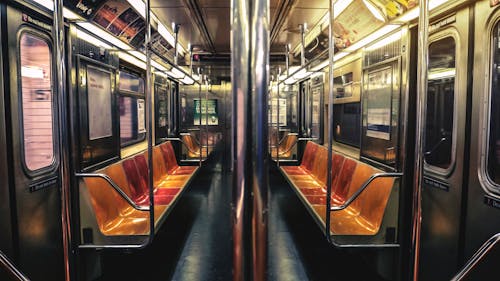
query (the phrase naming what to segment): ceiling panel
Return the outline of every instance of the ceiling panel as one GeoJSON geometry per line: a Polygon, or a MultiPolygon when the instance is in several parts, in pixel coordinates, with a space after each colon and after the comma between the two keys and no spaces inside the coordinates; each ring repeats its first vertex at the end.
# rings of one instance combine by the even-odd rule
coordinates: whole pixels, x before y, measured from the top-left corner
{"type": "Polygon", "coordinates": [[[230,8],[203,8],[204,19],[211,38],[214,43],[217,53],[226,53],[230,52],[230,33],[231,29],[230,22],[230,8]]]}

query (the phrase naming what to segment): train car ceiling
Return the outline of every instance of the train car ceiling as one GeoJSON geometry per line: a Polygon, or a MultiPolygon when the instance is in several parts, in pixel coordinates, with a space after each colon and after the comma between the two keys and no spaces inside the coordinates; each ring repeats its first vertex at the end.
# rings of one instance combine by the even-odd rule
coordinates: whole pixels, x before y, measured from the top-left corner
{"type": "MultiPolygon", "coordinates": [[[[177,1],[165,3],[157,0],[151,2],[153,35],[152,33],[153,65],[158,74],[168,76],[185,84],[192,84],[199,79],[190,75],[191,71],[188,66],[192,63],[206,68],[217,59],[228,68],[230,48],[229,39],[230,30],[229,19],[230,5],[229,1],[177,1]],[[173,65],[174,57],[175,31],[179,27],[177,48],[179,53],[178,65],[173,65]],[[190,48],[195,55],[192,60],[189,54],[190,48]]],[[[94,42],[107,49],[120,48],[119,58],[145,69],[145,55],[143,55],[145,3],[141,0],[116,1],[118,0],[86,1],[69,0],[65,2],[64,16],[90,34],[78,33],[80,38],[94,42]]],[[[304,35],[305,57],[308,62],[321,60],[311,64],[306,72],[297,68],[289,72],[292,77],[281,77],[289,84],[308,77],[312,73],[325,67],[328,63],[326,58],[328,38],[328,0],[312,1],[285,1],[271,0],[270,4],[271,16],[271,53],[284,53],[286,44],[291,46],[291,65],[303,66],[300,59],[302,37],[304,35]],[[306,34],[300,34],[302,29],[306,34]]],[[[418,15],[417,1],[409,1],[404,4],[398,1],[364,0],[342,0],[335,3],[335,13],[336,23],[334,27],[336,54],[334,60],[338,60],[395,30],[400,26],[415,19],[418,15]]],[[[53,7],[53,0],[33,0],[50,11],[53,7]]],[[[220,81],[221,73],[216,69],[209,71],[213,81],[220,81]]],[[[448,0],[430,1],[430,11],[448,1],[448,0]]],[[[284,56],[280,55],[273,60],[273,64],[283,65],[284,56]]]]}

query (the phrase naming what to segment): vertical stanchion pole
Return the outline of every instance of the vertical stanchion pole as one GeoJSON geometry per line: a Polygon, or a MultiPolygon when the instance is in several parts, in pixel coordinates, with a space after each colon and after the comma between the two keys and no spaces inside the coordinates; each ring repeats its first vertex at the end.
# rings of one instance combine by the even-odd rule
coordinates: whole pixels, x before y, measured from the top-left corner
{"type": "Polygon", "coordinates": [[[327,162],[328,160],[327,171],[327,179],[326,218],[325,233],[327,240],[331,243],[330,227],[331,223],[331,219],[330,215],[331,209],[331,201],[332,179],[332,158],[333,130],[332,126],[333,120],[333,116],[334,82],[333,84],[334,76],[334,42],[335,44],[333,28],[334,20],[334,0],[329,0],[329,69],[328,82],[329,88],[328,97],[328,155],[327,162]]]}
{"type": "Polygon", "coordinates": [[[289,75],[289,62],[290,64],[289,59],[290,45],[287,43],[285,46],[285,55],[286,53],[285,59],[286,73],[287,79],[289,75]]]}
{"type": "Polygon", "coordinates": [[[154,102],[152,96],[152,85],[151,52],[150,46],[151,42],[151,28],[150,5],[150,0],[145,0],[145,21],[146,27],[145,42],[146,68],[146,74],[145,89],[146,93],[147,125],[148,159],[148,168],[149,208],[149,216],[150,230],[148,243],[151,241],[154,234],[154,203],[153,180],[153,114],[154,102]]]}
{"type": "MultiPolygon", "coordinates": [[[[277,135],[276,154],[277,161],[277,165],[279,168],[280,164],[279,149],[281,139],[280,136],[280,99],[279,82],[278,84],[277,94],[276,101],[277,119],[277,126],[276,124],[277,129],[276,133],[277,135]]],[[[279,81],[279,77],[278,80],[279,81]]]]}
{"type": "Polygon", "coordinates": [[[304,66],[306,62],[305,53],[305,38],[306,24],[304,23],[305,24],[300,24],[301,40],[301,67],[303,67],[304,66]]]}
{"type": "Polygon", "coordinates": [[[269,49],[269,0],[246,1],[242,0],[231,0],[231,32],[233,99],[233,204],[233,280],[266,280],[267,250],[268,185],[268,165],[267,120],[269,49]]]}
{"type": "Polygon", "coordinates": [[[65,280],[71,280],[70,264],[71,240],[70,191],[69,158],[69,148],[67,128],[69,128],[66,108],[67,100],[65,83],[66,79],[65,50],[65,32],[63,12],[63,0],[55,0],[53,14],[53,29],[54,33],[57,76],[57,90],[58,120],[59,128],[58,132],[59,142],[60,164],[59,167],[60,171],[61,197],[61,216],[63,243],[65,280]]]}
{"type": "Polygon", "coordinates": [[[232,158],[232,168],[233,172],[232,183],[233,187],[232,194],[233,264],[233,281],[240,281],[249,280],[248,276],[251,271],[251,257],[252,246],[250,242],[251,228],[251,192],[249,180],[247,172],[251,165],[250,161],[251,157],[248,152],[246,139],[249,125],[252,115],[248,108],[250,97],[248,91],[250,85],[249,76],[249,69],[250,59],[249,55],[250,49],[250,43],[249,16],[250,5],[249,1],[241,0],[231,0],[231,63],[232,91],[232,158]]]}
{"type": "MultiPolygon", "coordinates": [[[[199,110],[199,116],[198,131],[199,133],[198,138],[200,139],[199,144],[199,165],[201,168],[202,164],[202,154],[201,137],[202,127],[201,123],[202,117],[202,105],[201,94],[203,82],[203,77],[201,73],[201,69],[199,69],[199,76],[200,82],[198,88],[198,94],[199,104],[198,102],[199,110]]],[[[196,139],[194,136],[193,137],[193,139],[196,139]]]]}
{"type": "Polygon", "coordinates": [[[208,96],[209,86],[208,79],[206,79],[205,84],[206,85],[205,98],[206,102],[205,107],[205,120],[206,122],[205,127],[206,139],[205,143],[206,147],[206,156],[208,159],[208,139],[209,135],[208,118],[208,96]]]}
{"type": "Polygon", "coordinates": [[[428,55],[428,41],[429,19],[428,0],[420,0],[419,7],[418,42],[418,62],[417,75],[418,79],[417,92],[416,132],[415,156],[414,179],[413,206],[412,214],[413,218],[412,246],[413,254],[413,280],[418,280],[420,245],[421,226],[422,214],[421,197],[423,174],[423,168],[424,160],[423,155],[425,136],[426,104],[427,96],[427,77],[428,55]]]}

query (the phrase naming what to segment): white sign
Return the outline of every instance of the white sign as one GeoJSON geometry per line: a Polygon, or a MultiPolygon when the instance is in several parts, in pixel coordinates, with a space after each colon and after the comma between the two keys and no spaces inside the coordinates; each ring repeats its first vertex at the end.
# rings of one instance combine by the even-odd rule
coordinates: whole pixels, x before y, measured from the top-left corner
{"type": "Polygon", "coordinates": [[[102,138],[112,136],[112,121],[111,98],[111,79],[110,72],[88,66],[87,71],[87,87],[88,103],[89,139],[93,140],[102,138]]]}
{"type": "Polygon", "coordinates": [[[138,133],[144,133],[146,132],[145,121],[145,100],[143,99],[138,99],[137,102],[138,128],[138,133]]]}

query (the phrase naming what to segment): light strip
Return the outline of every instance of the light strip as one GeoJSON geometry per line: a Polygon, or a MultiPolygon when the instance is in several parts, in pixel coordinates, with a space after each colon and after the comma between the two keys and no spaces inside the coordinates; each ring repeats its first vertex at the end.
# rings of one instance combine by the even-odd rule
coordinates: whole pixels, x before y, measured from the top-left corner
{"type": "Polygon", "coordinates": [[[167,73],[168,75],[176,79],[181,79],[185,77],[185,73],[181,71],[175,67],[174,67],[169,71],[167,73]]]}
{"type": "Polygon", "coordinates": [[[106,49],[112,49],[112,47],[97,38],[78,28],[77,27],[76,32],[77,38],[81,39],[87,42],[98,46],[106,49]]]}
{"type": "Polygon", "coordinates": [[[442,70],[434,71],[430,71],[428,75],[428,80],[436,80],[440,79],[447,78],[455,77],[456,73],[456,71],[453,67],[453,69],[442,70]]]}
{"type": "Polygon", "coordinates": [[[368,9],[373,16],[379,20],[385,23],[386,19],[380,8],[375,5],[374,3],[369,0],[362,0],[364,4],[368,9]]]}
{"type": "Polygon", "coordinates": [[[186,85],[190,85],[194,84],[194,80],[190,77],[189,76],[185,76],[181,81],[182,83],[186,85]]]}
{"type": "MultiPolygon", "coordinates": [[[[54,5],[53,1],[49,0],[32,0],[36,3],[48,9],[48,10],[53,11],[54,5]]],[[[63,9],[63,16],[68,19],[73,20],[81,19],[82,18],[75,13],[68,9],[64,8],[63,9]]]]}
{"type": "Polygon", "coordinates": [[[360,40],[356,42],[352,45],[345,49],[343,50],[346,52],[353,52],[361,48],[379,38],[393,31],[398,28],[399,28],[399,25],[393,24],[388,24],[390,25],[386,25],[374,32],[360,40]]]}
{"type": "Polygon", "coordinates": [[[397,32],[381,40],[374,44],[367,47],[366,50],[371,51],[371,50],[375,50],[379,48],[394,42],[400,40],[402,35],[402,33],[401,32],[397,32]]]}
{"type": "MultiPolygon", "coordinates": [[[[416,6],[395,20],[397,22],[408,22],[413,20],[417,18],[419,14],[419,11],[418,6],[416,6]]],[[[450,0],[429,0],[429,11],[431,11],[449,1],[450,0]]]]}
{"type": "MultiPolygon", "coordinates": [[[[175,39],[174,35],[170,32],[168,30],[151,11],[150,15],[151,15],[152,20],[157,23],[158,27],[158,31],[162,37],[164,37],[171,46],[175,46],[175,39]]],[[[145,3],[141,0],[127,0],[128,3],[144,18],[145,18],[145,3]]],[[[185,50],[180,43],[179,44],[178,42],[177,47],[180,53],[184,54],[185,50]]]]}

